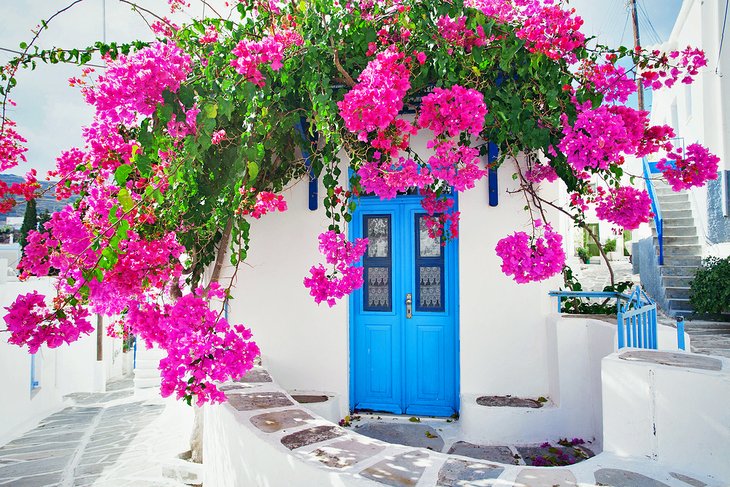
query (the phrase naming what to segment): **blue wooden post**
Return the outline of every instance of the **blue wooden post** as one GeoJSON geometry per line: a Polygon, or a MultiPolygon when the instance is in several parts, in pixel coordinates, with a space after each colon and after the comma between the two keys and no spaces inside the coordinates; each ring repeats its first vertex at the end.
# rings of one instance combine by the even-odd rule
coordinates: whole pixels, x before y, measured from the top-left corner
{"type": "Polygon", "coordinates": [[[681,350],[686,350],[685,337],[684,335],[685,331],[684,318],[680,316],[677,319],[677,338],[678,348],[681,350]]]}
{"type": "MultiPolygon", "coordinates": [[[[311,168],[312,162],[312,158],[309,149],[306,144],[301,146],[301,151],[308,171],[309,179],[309,208],[312,212],[318,209],[318,180],[314,175],[311,168]]],[[[313,142],[313,141],[308,132],[308,123],[304,117],[301,117],[300,121],[296,126],[297,129],[304,141],[313,142]]]]}
{"type": "MultiPolygon", "coordinates": [[[[490,167],[488,170],[488,178],[489,206],[494,207],[498,206],[498,176],[497,169],[490,167]]],[[[491,166],[498,158],[499,150],[496,144],[490,142],[488,146],[488,162],[491,166]]]]}

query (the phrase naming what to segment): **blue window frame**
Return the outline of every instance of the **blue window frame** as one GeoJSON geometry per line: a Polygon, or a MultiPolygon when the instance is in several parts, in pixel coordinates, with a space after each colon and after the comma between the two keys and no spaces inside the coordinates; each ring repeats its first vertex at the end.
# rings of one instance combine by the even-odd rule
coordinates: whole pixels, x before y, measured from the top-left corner
{"type": "Polygon", "coordinates": [[[368,215],[363,217],[363,227],[365,236],[369,239],[368,249],[363,257],[364,277],[364,288],[363,311],[370,311],[390,312],[392,308],[392,227],[390,215],[368,215]]]}
{"type": "Polygon", "coordinates": [[[444,298],[445,294],[444,281],[444,255],[443,248],[437,240],[428,238],[425,222],[426,214],[415,214],[415,236],[416,296],[415,307],[417,311],[430,312],[441,312],[445,310],[444,298]]]}
{"type": "Polygon", "coordinates": [[[36,354],[32,354],[31,357],[30,385],[31,391],[40,388],[40,360],[36,358],[36,354]]]}

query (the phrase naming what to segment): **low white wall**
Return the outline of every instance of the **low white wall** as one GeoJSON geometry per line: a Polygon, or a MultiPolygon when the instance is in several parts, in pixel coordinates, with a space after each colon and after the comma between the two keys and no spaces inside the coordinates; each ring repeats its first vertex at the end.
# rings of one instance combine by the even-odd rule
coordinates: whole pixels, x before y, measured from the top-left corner
{"type": "MultiPolygon", "coordinates": [[[[625,457],[646,458],[671,467],[710,476],[722,482],[730,479],[730,371],[730,359],[685,353],[675,354],[680,357],[710,361],[721,364],[722,370],[704,370],[696,368],[665,365],[648,361],[625,360],[620,357],[623,351],[606,357],[603,361],[604,451],[625,457]]],[[[661,352],[646,352],[659,358],[661,352]]]]}

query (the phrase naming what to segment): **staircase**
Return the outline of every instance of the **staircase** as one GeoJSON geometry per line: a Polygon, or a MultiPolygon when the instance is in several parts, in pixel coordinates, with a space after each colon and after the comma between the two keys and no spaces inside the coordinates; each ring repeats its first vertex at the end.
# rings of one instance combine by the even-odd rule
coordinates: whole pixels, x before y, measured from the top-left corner
{"type": "MultiPolygon", "coordinates": [[[[660,266],[661,282],[664,293],[664,297],[657,297],[663,308],[672,316],[689,316],[693,311],[689,301],[690,283],[701,263],[702,257],[702,247],[700,243],[692,212],[688,192],[674,192],[669,185],[662,181],[653,181],[654,189],[663,219],[663,241],[664,265],[660,266]]],[[[655,251],[659,256],[659,244],[656,229],[652,221],[655,251]]]]}
{"type": "Polygon", "coordinates": [[[136,365],[134,369],[134,386],[136,390],[144,389],[159,388],[161,380],[160,376],[159,365],[160,360],[165,356],[164,352],[155,348],[148,349],[141,340],[137,342],[136,365]]]}

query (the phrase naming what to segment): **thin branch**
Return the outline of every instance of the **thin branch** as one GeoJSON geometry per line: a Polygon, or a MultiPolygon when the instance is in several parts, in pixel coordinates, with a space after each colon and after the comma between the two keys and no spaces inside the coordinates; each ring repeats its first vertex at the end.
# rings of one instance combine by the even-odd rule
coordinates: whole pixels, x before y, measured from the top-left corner
{"type": "Polygon", "coordinates": [[[334,40],[330,38],[330,44],[333,51],[334,59],[334,63],[337,70],[344,79],[343,80],[350,88],[355,87],[356,83],[350,75],[344,68],[340,62],[338,52],[334,44],[334,40]]]}

